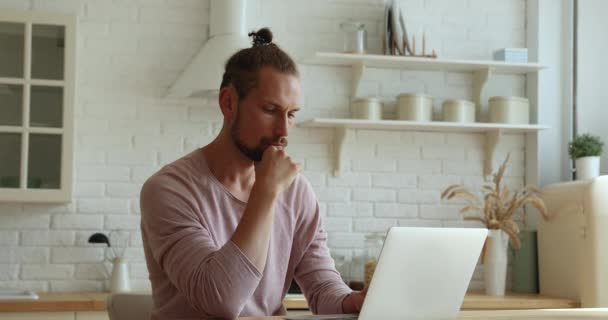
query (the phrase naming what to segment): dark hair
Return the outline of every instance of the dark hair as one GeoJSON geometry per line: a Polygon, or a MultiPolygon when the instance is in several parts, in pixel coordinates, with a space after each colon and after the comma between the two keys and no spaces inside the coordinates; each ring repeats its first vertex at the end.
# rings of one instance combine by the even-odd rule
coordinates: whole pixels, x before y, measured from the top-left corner
{"type": "Polygon", "coordinates": [[[232,84],[236,90],[239,98],[244,98],[248,93],[257,83],[258,72],[262,67],[269,66],[274,68],[280,72],[292,75],[298,76],[299,74],[295,63],[289,55],[272,42],[273,34],[268,28],[263,28],[255,32],[248,33],[253,39],[253,43],[252,47],[240,50],[230,57],[226,63],[220,89],[232,84]]]}

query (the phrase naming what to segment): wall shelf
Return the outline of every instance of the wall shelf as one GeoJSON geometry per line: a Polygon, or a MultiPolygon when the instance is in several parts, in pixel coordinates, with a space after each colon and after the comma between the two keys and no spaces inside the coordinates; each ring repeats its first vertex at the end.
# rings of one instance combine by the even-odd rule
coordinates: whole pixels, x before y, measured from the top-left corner
{"type": "Polygon", "coordinates": [[[317,52],[314,57],[304,61],[305,64],[335,66],[345,66],[353,68],[353,74],[351,84],[351,91],[353,97],[357,96],[360,81],[364,75],[366,67],[393,69],[405,69],[421,71],[462,72],[469,72],[473,73],[473,89],[474,99],[477,106],[481,105],[483,89],[493,74],[501,74],[524,75],[530,73],[534,73],[547,67],[536,63],[513,63],[497,61],[469,60],[445,59],[419,58],[400,56],[365,54],[337,53],[327,52],[317,52]]]}
{"type": "Polygon", "coordinates": [[[539,125],[518,125],[491,123],[463,123],[432,121],[433,122],[423,122],[392,120],[375,120],[316,118],[301,123],[297,126],[305,128],[335,128],[336,132],[336,147],[334,150],[334,175],[338,177],[341,173],[345,159],[344,150],[344,144],[347,143],[348,130],[360,129],[377,130],[389,130],[437,132],[449,132],[482,133],[486,134],[484,175],[490,175],[492,171],[492,165],[496,148],[499,143],[503,133],[536,133],[541,130],[547,129],[550,127],[539,125]]]}
{"type": "Polygon", "coordinates": [[[309,64],[344,66],[352,66],[363,65],[368,67],[379,68],[408,69],[416,70],[437,71],[472,72],[492,68],[496,73],[503,74],[524,74],[538,71],[547,67],[536,63],[513,63],[497,61],[469,60],[418,58],[403,56],[364,54],[336,53],[326,52],[317,52],[314,57],[304,61],[309,64]]]}

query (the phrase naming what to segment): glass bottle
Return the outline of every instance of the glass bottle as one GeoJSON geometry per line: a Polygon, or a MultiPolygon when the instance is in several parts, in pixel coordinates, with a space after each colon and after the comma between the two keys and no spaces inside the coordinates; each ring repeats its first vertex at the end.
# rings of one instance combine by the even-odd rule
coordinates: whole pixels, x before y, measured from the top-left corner
{"type": "Polygon", "coordinates": [[[383,244],[385,238],[385,234],[381,233],[373,233],[375,234],[370,234],[365,237],[365,246],[364,269],[364,287],[368,287],[370,283],[377,264],[378,260],[383,244]]]}

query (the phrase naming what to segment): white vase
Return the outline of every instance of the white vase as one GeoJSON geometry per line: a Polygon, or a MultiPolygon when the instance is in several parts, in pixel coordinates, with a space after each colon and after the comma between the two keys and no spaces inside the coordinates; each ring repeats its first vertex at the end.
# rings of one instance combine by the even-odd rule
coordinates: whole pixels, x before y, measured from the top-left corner
{"type": "Polygon", "coordinates": [[[111,277],[111,282],[110,284],[112,293],[128,292],[131,290],[129,277],[128,266],[126,260],[121,257],[117,257],[113,259],[113,267],[111,277]]]}
{"type": "Polygon", "coordinates": [[[590,156],[588,157],[583,157],[575,159],[576,169],[576,180],[582,180],[591,179],[599,176],[600,166],[600,156],[590,156]]]}
{"type": "Polygon", "coordinates": [[[493,230],[488,231],[488,244],[484,269],[486,294],[492,296],[504,296],[505,294],[506,282],[508,245],[509,237],[503,230],[493,230]]]}

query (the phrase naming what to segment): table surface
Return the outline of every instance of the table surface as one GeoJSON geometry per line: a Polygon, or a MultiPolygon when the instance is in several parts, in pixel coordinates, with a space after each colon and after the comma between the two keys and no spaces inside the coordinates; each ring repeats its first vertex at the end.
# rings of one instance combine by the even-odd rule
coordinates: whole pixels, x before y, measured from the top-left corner
{"type": "MultiPolygon", "coordinates": [[[[39,300],[16,300],[0,301],[0,312],[48,312],[71,311],[106,311],[106,300],[109,293],[105,292],[76,292],[72,293],[39,293],[39,300]]],[[[464,310],[485,310],[508,309],[553,309],[576,308],[580,307],[580,302],[571,299],[550,298],[537,295],[525,294],[509,294],[504,297],[492,297],[476,293],[470,293],[466,295],[462,308],[464,310]]],[[[303,310],[308,309],[308,305],[305,299],[302,295],[288,295],[284,300],[284,304],[288,310],[303,310]]]]}
{"type": "MultiPolygon", "coordinates": [[[[596,309],[586,309],[577,308],[573,309],[547,309],[525,310],[485,310],[469,311],[467,310],[459,312],[457,319],[480,319],[501,320],[532,319],[538,320],[561,319],[570,319],[574,320],[581,319],[608,319],[608,308],[596,309]]],[[[247,320],[268,320],[285,319],[281,316],[275,317],[244,317],[238,319],[247,320]]]]}
{"type": "MultiPolygon", "coordinates": [[[[466,310],[492,310],[515,309],[555,309],[576,308],[580,308],[580,302],[572,299],[546,297],[536,294],[522,294],[510,293],[503,297],[488,296],[480,293],[467,293],[463,302],[461,309],[466,310]]],[[[293,296],[289,295],[283,302],[287,309],[308,309],[308,304],[302,295],[293,296]]]]}

